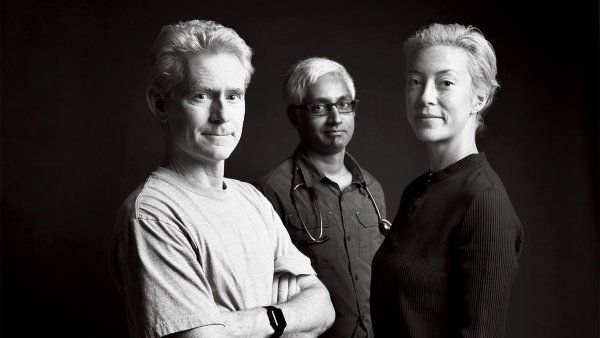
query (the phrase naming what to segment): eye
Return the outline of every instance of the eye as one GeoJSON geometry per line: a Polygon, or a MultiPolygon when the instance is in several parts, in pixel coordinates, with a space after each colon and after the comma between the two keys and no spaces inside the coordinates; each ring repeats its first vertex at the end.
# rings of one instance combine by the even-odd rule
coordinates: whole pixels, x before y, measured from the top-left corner
{"type": "Polygon", "coordinates": [[[439,84],[443,87],[449,87],[455,84],[452,81],[448,80],[441,80],[439,84]]]}
{"type": "Polygon", "coordinates": [[[413,87],[421,84],[421,81],[419,79],[413,78],[409,78],[407,82],[408,86],[413,87]]]}
{"type": "Polygon", "coordinates": [[[196,102],[206,102],[210,98],[208,94],[204,93],[200,93],[193,96],[192,100],[196,102]]]}
{"type": "Polygon", "coordinates": [[[326,110],[326,106],[323,104],[315,104],[311,106],[311,110],[315,112],[319,112],[324,111],[326,110]]]}
{"type": "Polygon", "coordinates": [[[347,108],[351,106],[351,102],[349,101],[343,101],[339,102],[335,105],[339,108],[347,108]]]}
{"type": "Polygon", "coordinates": [[[226,96],[226,100],[231,101],[238,101],[242,99],[242,96],[239,94],[229,94],[226,96]]]}

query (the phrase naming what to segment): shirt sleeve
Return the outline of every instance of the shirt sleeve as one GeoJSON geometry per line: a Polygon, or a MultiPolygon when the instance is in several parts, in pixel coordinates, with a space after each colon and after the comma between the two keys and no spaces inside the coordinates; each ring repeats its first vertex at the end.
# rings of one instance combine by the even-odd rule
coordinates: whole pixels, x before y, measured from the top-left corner
{"type": "Polygon", "coordinates": [[[522,234],[521,225],[505,192],[494,189],[490,189],[481,193],[475,197],[466,212],[463,220],[459,226],[457,236],[458,244],[455,263],[458,279],[456,283],[459,292],[452,292],[452,297],[457,297],[453,301],[458,307],[454,312],[458,317],[454,322],[457,326],[457,337],[503,337],[506,316],[509,300],[510,290],[518,269],[518,263],[517,259],[520,251],[522,234]]]}
{"type": "Polygon", "coordinates": [[[210,285],[198,260],[192,243],[181,230],[170,224],[156,220],[136,217],[130,220],[116,242],[118,268],[121,279],[121,286],[125,299],[130,329],[145,337],[158,337],[185,330],[208,325],[223,325],[218,307],[214,302],[210,285]]]}
{"type": "Polygon", "coordinates": [[[282,220],[285,220],[285,211],[278,197],[276,192],[265,184],[257,183],[255,185],[256,189],[262,193],[265,198],[269,201],[272,207],[276,212],[282,220]]]}
{"type": "Polygon", "coordinates": [[[277,273],[287,272],[297,276],[298,275],[316,274],[311,265],[310,259],[300,252],[294,245],[291,240],[288,232],[283,224],[279,214],[274,210],[274,205],[279,205],[270,200],[277,199],[275,194],[270,194],[271,190],[263,187],[259,190],[265,195],[258,193],[263,201],[265,210],[267,210],[267,222],[270,223],[271,233],[274,245],[274,255],[275,259],[274,272],[277,273]]]}

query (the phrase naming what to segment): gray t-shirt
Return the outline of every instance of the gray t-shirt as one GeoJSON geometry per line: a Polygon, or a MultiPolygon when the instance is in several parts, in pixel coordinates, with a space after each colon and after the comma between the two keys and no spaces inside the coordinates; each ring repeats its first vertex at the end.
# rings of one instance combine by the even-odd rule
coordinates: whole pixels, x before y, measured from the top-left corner
{"type": "Polygon", "coordinates": [[[271,304],[273,273],[285,271],[298,275],[315,273],[308,258],[301,254],[291,242],[288,234],[268,200],[250,184],[225,178],[223,190],[203,187],[168,169],[159,168],[149,176],[146,182],[130,195],[123,204],[117,217],[111,247],[111,269],[118,288],[125,299],[129,330],[132,336],[157,337],[206,325],[223,325],[219,312],[241,310],[271,304]]]}

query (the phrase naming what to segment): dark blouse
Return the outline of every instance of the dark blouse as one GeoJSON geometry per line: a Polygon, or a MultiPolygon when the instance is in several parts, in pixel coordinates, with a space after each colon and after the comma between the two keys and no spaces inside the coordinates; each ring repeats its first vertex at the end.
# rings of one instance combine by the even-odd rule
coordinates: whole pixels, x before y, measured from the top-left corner
{"type": "Polygon", "coordinates": [[[523,236],[521,224],[501,181],[490,166],[484,154],[480,153],[468,156],[444,169],[434,173],[428,172],[410,183],[404,191],[399,210],[389,233],[374,257],[372,269],[371,298],[372,321],[376,337],[503,337],[505,322],[511,286],[518,270],[518,260],[523,236]]]}

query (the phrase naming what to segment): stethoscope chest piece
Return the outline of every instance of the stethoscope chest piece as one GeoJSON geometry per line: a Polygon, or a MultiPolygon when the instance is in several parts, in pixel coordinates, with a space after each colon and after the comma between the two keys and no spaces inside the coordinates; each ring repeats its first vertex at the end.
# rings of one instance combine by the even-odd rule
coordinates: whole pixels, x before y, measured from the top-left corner
{"type": "MultiPolygon", "coordinates": [[[[304,230],[310,239],[303,240],[301,244],[311,244],[311,245],[324,243],[329,240],[329,237],[323,233],[323,214],[321,210],[321,206],[319,202],[318,197],[313,189],[309,189],[313,205],[315,205],[318,212],[319,228],[319,235],[315,236],[310,232],[304,220],[301,215],[300,211],[296,202],[295,194],[300,187],[308,188],[305,183],[301,182],[293,186],[291,190],[291,199],[301,224],[304,230]]],[[[385,237],[393,225],[390,222],[384,218],[383,218],[378,206],[370,190],[364,182],[363,186],[368,196],[372,203],[377,215],[378,221],[378,229],[385,237]]]]}
{"type": "Polygon", "coordinates": [[[392,224],[387,220],[383,218],[381,218],[378,223],[379,225],[379,230],[385,237],[391,228],[392,224]]]}

